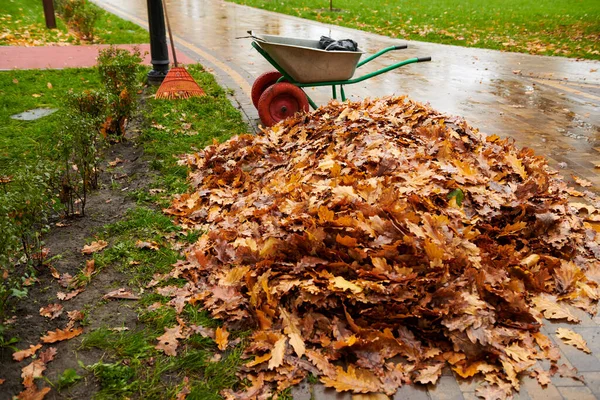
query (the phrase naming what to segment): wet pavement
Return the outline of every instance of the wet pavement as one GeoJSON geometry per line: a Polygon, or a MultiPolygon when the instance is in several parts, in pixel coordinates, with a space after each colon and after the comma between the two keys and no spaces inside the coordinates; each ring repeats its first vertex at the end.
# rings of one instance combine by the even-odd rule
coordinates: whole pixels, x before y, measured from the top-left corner
{"type": "MultiPolygon", "coordinates": [[[[600,156],[600,62],[520,54],[400,40],[340,27],[333,26],[214,0],[168,0],[167,5],[179,48],[213,72],[222,85],[234,90],[235,100],[248,119],[256,122],[257,114],[249,98],[251,85],[256,76],[273,68],[250,45],[251,39],[235,39],[250,30],[260,33],[315,39],[325,35],[340,39],[351,38],[368,54],[389,46],[407,43],[410,49],[388,53],[358,70],[355,76],[376,70],[400,60],[418,56],[432,56],[433,62],[412,64],[346,88],[350,99],[407,93],[413,99],[429,103],[438,110],[465,117],[472,125],[487,133],[514,138],[519,146],[526,146],[549,158],[551,165],[561,170],[563,176],[571,182],[571,173],[591,181],[596,192],[600,191],[600,156]]],[[[583,371],[587,384],[558,379],[544,391],[536,384],[526,385],[517,398],[529,399],[600,398],[600,338],[597,320],[590,323],[590,341],[599,348],[591,359],[595,364],[583,371]]],[[[445,376],[442,383],[435,388],[403,394],[395,398],[474,398],[474,385],[456,382],[452,376],[445,376]]],[[[97,4],[118,15],[147,27],[146,0],[92,0],[97,4]]],[[[307,93],[319,104],[327,102],[331,93],[329,88],[307,89],[307,93]]],[[[577,363],[581,357],[564,355],[566,362],[577,363]]]]}

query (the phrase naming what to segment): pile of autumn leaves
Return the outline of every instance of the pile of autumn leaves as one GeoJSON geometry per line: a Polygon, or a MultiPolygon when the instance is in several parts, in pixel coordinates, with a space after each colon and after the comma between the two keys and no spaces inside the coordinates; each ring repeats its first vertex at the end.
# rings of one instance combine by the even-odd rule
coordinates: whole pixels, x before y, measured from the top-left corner
{"type": "MultiPolygon", "coordinates": [[[[225,323],[215,336],[221,350],[228,347],[228,330],[252,326],[242,374],[253,384],[240,392],[223,394],[237,398],[266,398],[268,394],[298,383],[310,373],[339,391],[394,393],[402,384],[436,382],[447,365],[463,378],[478,376],[488,382],[477,394],[486,398],[502,398],[519,389],[519,374],[535,375],[541,384],[548,384],[550,374],[575,375],[559,362],[559,351],[540,330],[543,317],[577,322],[572,306],[594,313],[600,290],[600,235],[569,205],[566,184],[532,150],[516,148],[510,141],[480,133],[461,119],[445,115],[400,96],[345,104],[334,102],[312,113],[291,118],[255,136],[240,136],[187,157],[193,191],[178,198],[167,211],[188,229],[205,229],[207,233],[186,251],[186,260],[178,263],[169,276],[189,280],[183,288],[161,288],[180,312],[186,303],[197,304],[225,323]],[[532,369],[538,360],[551,360],[551,370],[532,369]]],[[[174,351],[183,332],[181,325],[173,335],[165,334],[160,345],[174,351]]],[[[582,338],[567,328],[558,335],[587,352],[582,338]]]]}

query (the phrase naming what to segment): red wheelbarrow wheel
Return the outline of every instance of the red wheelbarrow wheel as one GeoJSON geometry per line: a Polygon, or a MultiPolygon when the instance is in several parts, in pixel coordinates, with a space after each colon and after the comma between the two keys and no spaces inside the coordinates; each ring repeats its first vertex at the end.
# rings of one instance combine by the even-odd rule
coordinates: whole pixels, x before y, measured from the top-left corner
{"type": "Polygon", "coordinates": [[[265,90],[272,85],[276,83],[279,78],[283,75],[277,71],[270,71],[262,74],[256,79],[252,86],[251,95],[252,101],[255,107],[258,108],[258,104],[260,97],[265,90]]]}
{"type": "Polygon", "coordinates": [[[309,112],[309,106],[308,100],[305,94],[301,89],[290,83],[284,82],[279,82],[267,88],[260,97],[258,104],[258,114],[263,124],[268,127],[275,125],[276,123],[293,115],[298,112],[309,112]]]}

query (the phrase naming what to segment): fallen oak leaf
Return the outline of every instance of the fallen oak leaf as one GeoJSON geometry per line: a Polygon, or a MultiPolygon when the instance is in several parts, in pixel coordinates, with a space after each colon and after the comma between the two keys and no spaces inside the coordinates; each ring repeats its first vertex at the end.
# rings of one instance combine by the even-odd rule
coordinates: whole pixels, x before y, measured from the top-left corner
{"type": "Polygon", "coordinates": [[[86,277],[91,278],[95,270],[95,260],[93,259],[91,259],[86,261],[86,266],[83,272],[86,277]]]}
{"type": "Polygon", "coordinates": [[[51,319],[52,320],[56,318],[62,314],[63,310],[63,305],[57,303],[53,303],[41,308],[40,309],[39,311],[40,315],[51,319]]]}
{"type": "Polygon", "coordinates": [[[331,378],[324,376],[320,378],[321,382],[327,387],[335,388],[339,392],[348,391],[352,391],[356,393],[361,393],[378,392],[382,391],[382,385],[380,379],[370,371],[360,368],[354,368],[352,365],[348,365],[348,370],[346,371],[341,367],[336,367],[336,374],[335,378],[331,378]]]}
{"type": "Polygon", "coordinates": [[[549,372],[545,371],[540,368],[535,368],[530,374],[530,376],[535,377],[540,385],[542,386],[546,386],[551,383],[551,380],[549,372]]]}
{"type": "Polygon", "coordinates": [[[83,328],[79,327],[80,328],[63,329],[65,330],[58,329],[55,331],[48,331],[41,339],[43,343],[54,343],[56,342],[70,339],[79,335],[83,332],[83,328]]]}
{"type": "Polygon", "coordinates": [[[159,244],[153,241],[151,242],[138,240],[135,246],[140,249],[144,249],[157,250],[159,249],[159,244]]]}
{"type": "Polygon", "coordinates": [[[110,162],[108,162],[108,165],[112,167],[113,167],[123,162],[123,160],[121,160],[121,159],[117,157],[116,159],[110,162]]]}
{"type": "Polygon", "coordinates": [[[32,384],[33,385],[27,386],[25,390],[19,393],[16,397],[16,399],[21,400],[42,400],[51,389],[50,387],[44,387],[38,390],[37,386],[32,384]]]}
{"type": "Polygon", "coordinates": [[[588,187],[592,186],[592,182],[589,181],[579,177],[575,175],[571,175],[575,182],[581,186],[584,187],[588,187]]]}
{"type": "Polygon", "coordinates": [[[589,354],[591,353],[590,349],[586,346],[588,345],[581,335],[567,328],[557,328],[556,332],[557,336],[561,339],[567,344],[574,346],[579,349],[589,354]]]}
{"type": "Polygon", "coordinates": [[[73,290],[66,294],[63,292],[57,292],[57,297],[59,300],[66,301],[70,300],[75,297],[86,289],[82,288],[78,288],[80,289],[73,290]]]}
{"type": "Polygon", "coordinates": [[[84,245],[84,246],[81,251],[83,254],[88,255],[102,250],[108,246],[107,242],[103,240],[97,240],[99,241],[94,241],[92,242],[88,245],[84,245]]]}
{"type": "Polygon", "coordinates": [[[435,384],[441,375],[444,364],[440,362],[439,364],[431,365],[417,372],[417,375],[414,381],[419,383],[426,384],[430,383],[435,384]]]}
{"type": "Polygon", "coordinates": [[[26,366],[27,367],[22,368],[22,372],[21,377],[23,378],[25,387],[26,385],[27,387],[30,383],[33,384],[33,379],[41,377],[43,373],[46,369],[46,364],[40,359],[36,359],[26,366]]]}
{"type": "Polygon", "coordinates": [[[298,357],[303,357],[305,350],[305,344],[302,338],[301,333],[298,327],[293,320],[289,313],[286,312],[284,308],[280,307],[279,310],[283,320],[284,332],[288,335],[290,344],[294,350],[298,357]]]}
{"type": "Polygon", "coordinates": [[[49,347],[49,348],[39,354],[39,359],[46,364],[53,360],[54,360],[54,358],[57,353],[57,348],[55,347],[49,347]]]}
{"type": "Polygon", "coordinates": [[[105,300],[114,299],[123,299],[136,300],[140,299],[140,297],[136,295],[130,290],[128,290],[124,288],[119,288],[119,289],[111,291],[103,296],[104,301],[105,300]]]}
{"type": "Polygon", "coordinates": [[[271,352],[271,358],[268,365],[268,369],[271,370],[278,367],[282,364],[284,358],[286,347],[287,341],[287,337],[284,336],[277,340],[271,352]]]}
{"type": "Polygon", "coordinates": [[[476,390],[477,397],[481,397],[485,400],[503,400],[507,399],[508,395],[504,389],[497,385],[487,385],[485,386],[479,386],[476,390]]]}
{"type": "Polygon", "coordinates": [[[16,351],[12,356],[15,361],[21,361],[26,358],[31,356],[36,353],[38,349],[42,348],[42,344],[38,344],[36,345],[32,345],[27,349],[16,351]]]}
{"type": "Polygon", "coordinates": [[[575,316],[566,308],[558,304],[555,296],[547,295],[548,294],[543,294],[533,298],[532,301],[533,304],[538,311],[542,312],[545,318],[550,319],[566,319],[571,322],[579,322],[580,320],[575,316]]]}
{"type": "Polygon", "coordinates": [[[165,333],[157,338],[159,342],[155,347],[155,349],[163,351],[166,355],[173,356],[177,355],[178,340],[184,337],[181,331],[181,325],[177,325],[171,328],[165,328],[165,333]]]}

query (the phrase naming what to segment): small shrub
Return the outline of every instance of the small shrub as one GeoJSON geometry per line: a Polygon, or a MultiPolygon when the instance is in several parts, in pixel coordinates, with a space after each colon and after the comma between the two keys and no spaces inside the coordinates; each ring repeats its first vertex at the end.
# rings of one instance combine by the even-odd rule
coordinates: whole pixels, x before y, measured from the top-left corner
{"type": "Polygon", "coordinates": [[[84,214],[88,195],[91,190],[98,188],[99,163],[103,143],[100,133],[100,128],[104,119],[106,103],[106,96],[100,92],[86,91],[79,94],[70,93],[67,97],[67,103],[71,108],[65,125],[59,134],[58,146],[61,169],[61,174],[59,194],[59,198],[64,206],[66,215],[84,214]]]}
{"type": "Polygon", "coordinates": [[[67,25],[68,25],[79,34],[80,38],[84,40],[93,41],[94,37],[94,27],[100,15],[99,9],[90,4],[85,0],[54,0],[57,13],[61,16],[67,25]]]}
{"type": "Polygon", "coordinates": [[[11,299],[27,296],[27,291],[23,284],[27,276],[34,273],[33,267],[38,267],[44,263],[47,252],[43,245],[42,236],[49,228],[48,219],[54,212],[56,202],[53,195],[54,167],[50,164],[39,160],[34,163],[23,166],[10,178],[3,178],[0,190],[0,258],[0,326],[6,314],[11,299]]]}
{"type": "Polygon", "coordinates": [[[112,46],[104,50],[100,51],[98,59],[98,69],[102,83],[104,84],[108,99],[107,108],[107,112],[108,116],[103,127],[103,134],[106,136],[111,135],[124,135],[126,123],[135,109],[137,98],[138,74],[142,60],[139,50],[130,51],[112,46]]]}

